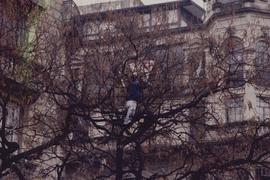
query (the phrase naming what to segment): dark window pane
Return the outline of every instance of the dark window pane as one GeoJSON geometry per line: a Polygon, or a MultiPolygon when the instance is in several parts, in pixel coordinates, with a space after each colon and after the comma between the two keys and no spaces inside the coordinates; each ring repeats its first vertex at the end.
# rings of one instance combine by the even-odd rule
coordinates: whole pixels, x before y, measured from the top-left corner
{"type": "Polygon", "coordinates": [[[225,104],[227,120],[229,122],[236,122],[243,121],[244,108],[243,107],[243,98],[240,98],[239,97],[235,98],[226,100],[226,104],[225,104]]]}
{"type": "Polygon", "coordinates": [[[270,85],[270,49],[269,45],[266,42],[262,41],[258,41],[256,45],[256,57],[255,61],[256,75],[256,83],[259,85],[270,85]]]}

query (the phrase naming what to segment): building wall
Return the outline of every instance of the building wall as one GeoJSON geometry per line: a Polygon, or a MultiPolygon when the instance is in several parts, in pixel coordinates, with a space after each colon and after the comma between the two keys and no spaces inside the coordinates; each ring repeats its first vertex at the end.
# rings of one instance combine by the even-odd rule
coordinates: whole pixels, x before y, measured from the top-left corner
{"type": "Polygon", "coordinates": [[[116,1],[110,1],[102,3],[98,3],[89,5],[81,6],[79,8],[81,15],[86,14],[98,12],[102,12],[110,10],[114,10],[121,9],[130,8],[138,6],[142,6],[144,4],[139,0],[118,0],[116,1]]]}
{"type": "MultiPolygon", "coordinates": [[[[56,135],[54,130],[59,132],[62,127],[63,118],[63,113],[48,94],[41,92],[39,88],[30,81],[42,82],[43,78],[49,78],[45,68],[53,68],[50,76],[56,79],[57,83],[61,82],[61,77],[65,72],[63,65],[66,61],[65,50],[65,35],[63,0],[50,0],[35,2],[28,4],[30,1],[17,1],[6,1],[8,4],[0,3],[1,14],[0,17],[1,28],[0,37],[1,41],[0,45],[1,51],[0,57],[1,65],[1,70],[7,69],[7,71],[1,71],[1,106],[0,110],[1,120],[3,115],[2,107],[6,106],[2,102],[7,94],[7,110],[8,108],[7,124],[7,133],[11,134],[7,136],[7,141],[19,143],[19,149],[11,155],[25,152],[42,144],[44,144],[56,135]],[[4,63],[4,59],[9,64],[15,63],[9,70],[4,63]],[[16,70],[12,69],[16,66],[16,70]]],[[[61,155],[63,151],[59,148],[48,148],[45,153],[34,161],[21,160],[21,171],[27,179],[56,179],[56,172],[49,173],[46,175],[43,174],[53,165],[59,164],[59,159],[56,157],[52,158],[53,155],[61,155]]],[[[15,179],[12,173],[11,177],[7,175],[7,179],[15,179]]],[[[43,80],[48,81],[48,79],[43,80]]]]}
{"type": "MultiPolygon", "coordinates": [[[[207,100],[206,108],[214,113],[217,118],[218,116],[218,121],[209,118],[207,123],[210,125],[226,126],[228,124],[228,109],[226,102],[230,99],[236,100],[236,95],[241,97],[241,113],[243,113],[241,121],[259,121],[259,110],[257,96],[262,95],[269,98],[269,91],[262,87],[257,86],[250,82],[252,74],[250,74],[254,69],[254,60],[257,58],[253,55],[256,50],[255,45],[262,36],[265,33],[269,34],[270,22],[269,5],[269,1],[256,1],[252,2],[250,1],[232,2],[234,3],[241,4],[241,8],[230,11],[224,7],[231,7],[231,1],[219,1],[220,3],[216,1],[209,1],[204,23],[201,29],[196,29],[174,34],[169,39],[179,40],[184,39],[189,45],[199,43],[199,36],[202,34],[209,38],[213,37],[221,42],[223,42],[232,35],[241,39],[245,50],[244,55],[245,64],[243,78],[249,82],[240,88],[233,90],[235,96],[231,97],[230,94],[218,93],[209,97],[207,100]]],[[[209,72],[207,75],[209,79],[213,78],[214,79],[223,76],[222,71],[211,75],[211,68],[215,59],[211,57],[208,48],[204,52],[206,56],[206,71],[209,72]]],[[[231,133],[225,134],[216,130],[204,135],[203,141],[212,142],[228,138],[231,133]]],[[[86,32],[86,39],[88,35],[95,34],[93,29],[91,23],[95,24],[94,20],[90,20],[85,23],[84,32],[86,32]]],[[[182,22],[181,16],[177,16],[173,9],[168,12],[170,21],[182,22]]],[[[160,21],[155,21],[156,16],[153,15],[149,24],[157,24],[162,22],[160,21]]],[[[169,41],[163,40],[167,38],[162,37],[159,45],[169,43],[169,41]]],[[[184,26],[177,24],[177,28],[180,29],[189,25],[184,21],[184,26]]],[[[187,127],[181,128],[176,127],[179,131],[191,128],[188,124],[187,127]]],[[[188,56],[190,46],[187,46],[185,52],[185,56],[188,56]]],[[[98,39],[98,36],[86,40],[89,41],[98,39]]],[[[160,139],[157,142],[166,144],[167,142],[160,139]]],[[[161,14],[165,12],[161,10],[154,13],[161,14]]],[[[147,18],[148,14],[144,14],[142,18],[147,18]]],[[[235,133],[232,129],[231,134],[234,135],[235,133]]],[[[98,27],[95,32],[100,32],[98,27]]],[[[103,23],[98,20],[99,25],[103,23]]],[[[239,127],[235,126],[231,129],[238,128],[239,127]]],[[[164,166],[169,166],[166,162],[164,166]]],[[[87,12],[92,12],[92,9],[87,12]]],[[[170,141],[167,145],[171,143],[170,141]]],[[[148,144],[147,146],[152,146],[148,144]]]]}
{"type": "MultiPolygon", "coordinates": [[[[239,94],[238,95],[242,97],[243,119],[245,121],[256,120],[263,121],[260,118],[260,110],[258,106],[258,96],[263,96],[268,97],[269,93],[264,86],[257,86],[256,83],[252,82],[251,79],[254,76],[255,68],[256,54],[256,45],[263,35],[265,33],[269,34],[269,30],[270,24],[269,14],[265,14],[256,12],[246,12],[237,14],[237,13],[233,16],[228,16],[224,15],[216,18],[215,20],[210,22],[208,29],[213,36],[218,39],[224,40],[230,36],[227,32],[229,28],[233,29],[232,35],[241,39],[245,50],[243,58],[245,62],[244,69],[244,77],[248,83],[240,89],[235,91],[235,95],[239,94]]],[[[209,101],[216,105],[215,106],[214,111],[218,112],[219,111],[223,112],[220,116],[221,124],[225,123],[226,124],[228,120],[228,117],[226,117],[226,107],[224,103],[227,97],[224,97],[220,99],[220,95],[216,95],[215,98],[210,98],[209,101]]],[[[266,6],[256,6],[258,8],[262,8],[263,11],[267,5],[267,1],[264,5],[266,6]]],[[[208,61],[210,64],[215,60],[212,58],[210,56],[208,61]]],[[[254,2],[255,5],[250,4],[250,6],[255,7],[258,2],[254,2]]],[[[261,81],[258,78],[257,81],[261,81]]]]}
{"type": "MultiPolygon", "coordinates": [[[[38,16],[34,18],[34,23],[30,28],[30,33],[28,41],[31,42],[29,47],[32,53],[28,55],[29,62],[38,69],[34,69],[31,75],[32,80],[39,82],[44,82],[41,87],[55,86],[59,85],[60,87],[63,80],[61,77],[65,77],[66,50],[65,49],[65,18],[71,15],[66,14],[64,0],[46,0],[42,3],[43,9],[38,16]],[[48,79],[54,79],[54,83],[50,84],[48,79]]],[[[46,143],[61,133],[63,126],[65,114],[55,102],[52,96],[48,93],[40,91],[40,87],[37,87],[33,86],[39,91],[39,95],[35,102],[25,108],[24,123],[25,126],[24,131],[24,139],[21,152],[31,149],[46,143]]],[[[26,162],[26,167],[31,167],[23,169],[23,172],[26,177],[30,179],[56,179],[57,175],[56,171],[50,172],[50,168],[61,163],[59,157],[63,155],[63,150],[59,147],[52,147],[47,149],[34,161],[26,162]]],[[[70,12],[72,14],[74,11],[71,7],[70,12]]]]}
{"type": "MultiPolygon", "coordinates": [[[[200,55],[205,53],[205,66],[208,73],[205,75],[210,79],[215,79],[224,75],[221,71],[212,72],[211,68],[215,60],[210,54],[209,49],[201,49],[197,46],[203,44],[199,38],[202,34],[207,38],[215,37],[221,43],[231,36],[238,37],[241,39],[245,50],[244,57],[245,62],[243,78],[247,80],[253,75],[249,73],[254,69],[254,53],[256,50],[256,44],[263,35],[270,33],[269,1],[256,1],[252,2],[243,2],[239,12],[235,8],[235,14],[231,15],[221,4],[216,4],[211,1],[208,6],[206,18],[203,24],[197,29],[192,29],[197,24],[192,24],[182,13],[181,8],[172,6],[151,9],[150,13],[145,12],[137,14],[143,21],[143,25],[147,32],[167,29],[169,33],[162,35],[155,40],[156,45],[180,44],[185,42],[183,49],[183,61],[188,62],[190,54],[195,51],[200,55]],[[217,6],[213,10],[213,5],[217,6]],[[174,30],[179,30],[176,34],[174,30]]],[[[58,70],[58,66],[62,66],[76,56],[79,57],[84,55],[84,51],[79,48],[72,52],[73,57],[67,57],[67,45],[63,40],[63,35],[65,28],[63,22],[63,4],[64,0],[52,0],[43,3],[43,11],[38,16],[34,18],[35,24],[28,27],[33,35],[29,35],[27,41],[34,42],[39,38],[39,42],[30,48],[35,49],[36,54],[27,54],[29,62],[44,67],[48,66],[51,62],[55,62],[54,67],[57,71],[55,75],[57,83],[61,84],[61,76],[69,76],[68,71],[64,68],[58,70]]],[[[220,127],[224,127],[229,124],[234,122],[228,122],[228,108],[226,102],[232,99],[231,105],[236,99],[235,96],[239,96],[241,100],[235,102],[237,105],[241,104],[239,110],[242,114],[241,121],[259,121],[260,115],[258,96],[268,97],[269,99],[270,94],[269,90],[260,85],[255,85],[250,81],[243,86],[232,91],[234,96],[230,96],[231,94],[218,93],[209,97],[206,101],[206,108],[216,114],[217,119],[208,118],[206,123],[220,127]]],[[[21,152],[35,146],[42,144],[55,135],[53,130],[61,128],[64,113],[60,110],[49,95],[45,93],[40,95],[35,103],[24,105],[24,112],[22,120],[24,125],[30,125],[35,122],[37,116],[43,113],[49,113],[51,118],[45,118],[35,126],[27,127],[24,133],[35,138],[22,138],[21,152]],[[34,136],[38,129],[41,136],[34,136]]],[[[152,141],[148,141],[143,144],[145,151],[151,153],[154,148],[174,147],[189,142],[190,138],[186,135],[191,131],[203,142],[212,142],[228,138],[233,130],[226,134],[222,131],[214,130],[206,134],[199,131],[190,124],[182,122],[181,126],[175,126],[175,131],[183,136],[166,138],[162,137],[158,137],[152,141]]],[[[100,37],[99,34],[104,28],[104,31],[113,29],[114,21],[101,22],[86,15],[84,16],[83,33],[85,42],[98,41],[100,37]]],[[[175,154],[170,162],[162,155],[154,161],[149,157],[145,174],[162,172],[177,166],[177,161],[170,164],[174,159],[181,161],[181,155],[175,154]]],[[[138,1],[118,1],[111,4],[102,4],[85,7],[80,7],[83,14],[91,13],[110,10],[116,9],[129,8],[141,5],[138,1]]],[[[38,167],[29,170],[32,171],[41,171],[60,162],[57,157],[51,159],[47,165],[39,165],[50,156],[43,155],[40,162],[34,162],[38,167]]],[[[198,65],[189,72],[187,67],[186,74],[181,80],[182,85],[192,80],[191,75],[195,75],[200,69],[198,65]]],[[[17,102],[10,110],[9,116],[13,115],[14,120],[18,119],[18,115],[21,107],[17,107],[17,102]]],[[[42,177],[38,174],[30,174],[35,179],[52,179],[56,177],[56,173],[50,173],[46,177],[42,177]]],[[[85,67],[81,67],[79,62],[69,62],[73,69],[73,67],[83,71],[85,67]]],[[[49,149],[47,153],[55,152],[60,155],[64,154],[63,149],[49,149]]],[[[200,115],[202,109],[193,109],[186,113],[194,113],[194,116],[200,115]]],[[[163,111],[177,101],[171,100],[164,104],[163,111]]],[[[100,133],[89,130],[91,135],[101,136],[100,133]]],[[[197,57],[195,64],[201,64],[203,60],[197,57]]],[[[109,145],[103,149],[110,149],[114,145],[109,145]]],[[[183,102],[190,97],[186,96],[182,100],[183,102]]],[[[87,43],[86,48],[92,49],[87,43]]],[[[81,178],[88,178],[87,174],[81,178]]],[[[93,117],[99,115],[97,112],[93,117]]],[[[262,132],[268,129],[262,129],[262,132]]],[[[15,37],[15,41],[19,40],[15,37]]]]}

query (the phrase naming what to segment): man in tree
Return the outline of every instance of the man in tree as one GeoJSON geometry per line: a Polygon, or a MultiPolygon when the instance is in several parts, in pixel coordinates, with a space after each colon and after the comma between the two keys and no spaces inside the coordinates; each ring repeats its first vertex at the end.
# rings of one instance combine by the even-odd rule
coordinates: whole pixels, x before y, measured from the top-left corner
{"type": "MultiPolygon", "coordinates": [[[[142,101],[143,87],[148,86],[145,84],[149,84],[148,80],[149,78],[150,73],[152,70],[154,65],[154,61],[150,60],[143,60],[145,61],[140,61],[136,63],[133,63],[129,64],[130,69],[132,73],[132,75],[129,84],[127,88],[127,100],[126,105],[127,113],[124,119],[124,124],[128,124],[131,122],[132,118],[135,114],[137,106],[137,102],[142,101]],[[142,75],[140,76],[141,78],[138,77],[138,74],[142,75]]],[[[123,86],[125,87],[125,86],[122,79],[123,86]]]]}
{"type": "Polygon", "coordinates": [[[142,88],[139,81],[138,76],[133,74],[131,77],[131,79],[127,88],[127,98],[126,105],[127,113],[124,119],[124,124],[128,124],[131,122],[132,118],[135,114],[137,106],[137,101],[138,103],[141,99],[142,95],[142,88]]]}

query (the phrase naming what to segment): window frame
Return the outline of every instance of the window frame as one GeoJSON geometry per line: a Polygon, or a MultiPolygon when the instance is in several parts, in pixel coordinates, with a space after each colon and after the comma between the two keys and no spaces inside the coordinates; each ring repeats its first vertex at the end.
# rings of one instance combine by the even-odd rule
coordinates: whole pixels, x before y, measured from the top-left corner
{"type": "Polygon", "coordinates": [[[256,79],[256,83],[259,85],[270,85],[270,83],[268,84],[264,84],[268,81],[270,81],[270,69],[269,67],[268,72],[266,68],[270,65],[270,45],[265,40],[261,39],[262,40],[257,41],[255,47],[255,61],[254,63],[255,67],[256,79]],[[260,46],[260,49],[258,46],[259,43],[264,44],[260,46]],[[267,52],[265,54],[265,51],[269,51],[267,52]],[[263,53],[263,55],[260,54],[263,53]]]}
{"type": "Polygon", "coordinates": [[[196,85],[203,79],[205,78],[206,74],[206,53],[204,48],[200,48],[204,46],[203,45],[199,43],[194,43],[190,48],[188,53],[186,62],[188,65],[190,70],[189,71],[189,83],[196,85]],[[201,65],[201,69],[198,73],[198,70],[201,65]],[[190,62],[191,61],[193,62],[190,62]]]}
{"type": "MultiPolygon", "coordinates": [[[[8,115],[7,113],[6,120],[6,125],[5,123],[6,129],[6,136],[9,141],[18,141],[18,136],[16,131],[19,127],[21,122],[21,117],[22,107],[17,104],[13,102],[9,102],[4,108],[6,108],[8,115]]],[[[3,117],[2,111],[3,112],[1,105],[0,107],[0,115],[1,121],[3,117]]],[[[0,122],[2,123],[2,121],[0,122]]]]}
{"type": "Polygon", "coordinates": [[[230,98],[225,100],[225,105],[226,121],[227,123],[231,123],[244,121],[244,98],[241,96],[236,96],[238,97],[230,98]],[[230,114],[233,113],[234,118],[231,119],[232,115],[233,114],[230,114]],[[240,104],[237,103],[241,102],[240,103],[240,104]],[[229,112],[231,111],[231,113],[229,112]]]}
{"type": "Polygon", "coordinates": [[[258,115],[260,119],[260,121],[270,120],[270,97],[266,97],[258,96],[256,98],[256,108],[258,115]],[[268,117],[267,114],[267,108],[268,110],[268,117]],[[261,111],[262,109],[262,113],[261,115],[261,111]]]}
{"type": "Polygon", "coordinates": [[[234,36],[227,39],[223,42],[223,46],[225,57],[226,63],[227,61],[228,77],[228,84],[233,87],[237,87],[245,85],[244,84],[244,72],[245,74],[244,67],[244,47],[243,40],[235,36],[234,36]]]}

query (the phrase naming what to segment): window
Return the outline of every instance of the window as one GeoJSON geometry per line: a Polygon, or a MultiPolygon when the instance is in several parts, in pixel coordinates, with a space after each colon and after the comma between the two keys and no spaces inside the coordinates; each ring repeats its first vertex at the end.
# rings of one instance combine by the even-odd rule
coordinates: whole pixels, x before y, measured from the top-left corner
{"type": "Polygon", "coordinates": [[[203,49],[199,48],[200,46],[201,45],[196,45],[198,46],[196,47],[189,52],[187,63],[189,67],[189,83],[193,85],[200,85],[201,81],[201,80],[205,78],[205,51],[204,53],[203,49]]]}
{"type": "Polygon", "coordinates": [[[169,63],[170,69],[168,70],[170,78],[169,76],[171,89],[171,93],[172,97],[175,97],[176,94],[179,94],[183,92],[182,89],[183,89],[185,73],[184,70],[185,54],[182,46],[180,45],[175,45],[177,46],[172,46],[169,48],[169,52],[168,54],[169,58],[168,58],[170,62],[169,63]]]}
{"type": "Polygon", "coordinates": [[[182,77],[183,75],[184,62],[185,56],[182,46],[178,45],[176,46],[171,46],[168,51],[168,56],[167,60],[166,65],[169,69],[171,75],[178,75],[182,77]],[[175,73],[173,72],[176,71],[175,73]]]}
{"type": "Polygon", "coordinates": [[[205,53],[202,51],[198,51],[200,52],[197,52],[195,56],[194,55],[191,63],[190,61],[192,68],[191,66],[192,72],[191,70],[192,75],[191,76],[196,79],[199,80],[205,77],[205,53]]]}
{"type": "Polygon", "coordinates": [[[182,46],[178,46],[180,45],[176,46],[172,46],[169,51],[170,60],[171,58],[173,62],[174,61],[178,61],[178,63],[182,63],[184,59],[185,58],[184,53],[182,46]]]}
{"type": "Polygon", "coordinates": [[[255,61],[256,75],[256,83],[259,85],[270,85],[270,66],[269,68],[270,62],[270,48],[268,44],[264,41],[260,41],[256,43],[256,57],[255,61]]]}
{"type": "Polygon", "coordinates": [[[270,169],[265,167],[257,167],[256,170],[256,179],[259,180],[269,180],[270,178],[270,169]]]}
{"type": "Polygon", "coordinates": [[[225,41],[224,45],[225,51],[225,56],[227,60],[228,66],[228,81],[229,85],[233,87],[237,87],[243,85],[244,83],[244,77],[243,75],[244,71],[243,52],[243,46],[241,40],[237,38],[233,37],[225,41]]]}
{"type": "Polygon", "coordinates": [[[261,97],[257,97],[256,102],[257,100],[256,104],[257,102],[257,110],[259,117],[261,121],[269,120],[270,116],[270,99],[268,98],[261,97]]]}
{"type": "MultiPolygon", "coordinates": [[[[16,129],[18,128],[20,115],[20,107],[17,105],[13,103],[9,103],[6,108],[7,108],[8,113],[6,119],[6,126],[7,140],[12,141],[17,141],[17,137],[15,133],[16,129]]],[[[0,117],[2,120],[2,109],[0,106],[0,117]]]]}
{"type": "Polygon", "coordinates": [[[166,25],[168,22],[168,16],[167,11],[163,11],[159,9],[155,9],[157,10],[152,11],[151,18],[151,24],[153,27],[156,26],[166,25]]]}
{"type": "Polygon", "coordinates": [[[184,51],[182,46],[178,44],[179,45],[174,45],[166,47],[157,51],[157,60],[160,62],[156,64],[159,66],[158,68],[160,71],[159,75],[162,80],[162,85],[166,85],[166,89],[167,87],[170,92],[169,94],[168,92],[168,98],[172,96],[174,96],[180,92],[181,86],[183,86],[184,74],[184,64],[185,56],[184,51]]]}
{"type": "Polygon", "coordinates": [[[71,78],[73,79],[71,79],[74,86],[74,90],[77,91],[82,91],[82,80],[80,78],[82,71],[80,68],[81,67],[71,67],[71,78]]]}
{"type": "Polygon", "coordinates": [[[226,116],[227,122],[238,122],[243,120],[244,109],[243,102],[243,98],[236,97],[238,98],[229,99],[227,100],[225,105],[226,111],[226,116]]]}
{"type": "Polygon", "coordinates": [[[145,29],[149,30],[151,18],[151,15],[148,13],[144,13],[146,14],[142,14],[140,19],[139,26],[141,28],[147,28],[145,29]]]}
{"type": "Polygon", "coordinates": [[[87,123],[87,120],[82,117],[77,116],[73,116],[72,118],[73,120],[71,126],[72,124],[72,134],[71,138],[76,141],[81,142],[86,141],[88,137],[88,129],[89,127],[87,123]]]}

